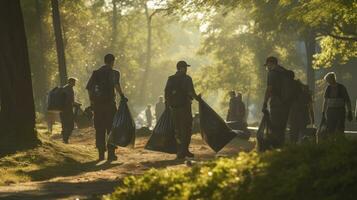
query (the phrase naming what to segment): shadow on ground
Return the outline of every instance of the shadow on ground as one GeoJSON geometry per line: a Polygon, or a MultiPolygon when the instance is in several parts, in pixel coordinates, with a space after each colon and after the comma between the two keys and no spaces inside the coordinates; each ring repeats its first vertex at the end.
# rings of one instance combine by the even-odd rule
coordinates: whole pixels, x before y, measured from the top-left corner
{"type": "Polygon", "coordinates": [[[0,193],[0,199],[13,200],[22,200],[45,199],[59,199],[71,197],[71,199],[101,199],[101,195],[113,192],[114,191],[114,187],[118,185],[122,180],[99,180],[101,181],[82,182],[78,183],[66,182],[48,182],[40,184],[38,188],[26,191],[19,193],[8,192],[0,193]],[[90,196],[87,195],[90,194],[90,196]]]}
{"type": "Polygon", "coordinates": [[[51,166],[36,170],[24,173],[26,175],[27,175],[31,177],[33,181],[41,181],[46,180],[57,177],[61,177],[72,176],[77,175],[81,173],[97,171],[104,170],[121,165],[123,163],[112,163],[106,162],[100,165],[97,165],[98,161],[94,161],[82,163],[70,158],[66,158],[66,164],[51,166]]]}

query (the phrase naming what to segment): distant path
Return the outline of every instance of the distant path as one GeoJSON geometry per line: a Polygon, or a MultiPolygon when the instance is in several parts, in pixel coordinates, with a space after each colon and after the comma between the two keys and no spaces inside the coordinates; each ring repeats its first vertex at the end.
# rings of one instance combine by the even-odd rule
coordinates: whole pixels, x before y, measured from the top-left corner
{"type": "MultiPolygon", "coordinates": [[[[89,171],[85,171],[79,175],[63,177],[56,177],[46,181],[30,182],[5,186],[0,186],[0,199],[15,200],[40,199],[99,199],[101,195],[111,193],[120,182],[124,176],[141,174],[151,168],[177,168],[186,167],[183,161],[177,162],[174,155],[167,154],[144,150],[145,145],[148,137],[139,137],[136,141],[136,145],[135,149],[121,148],[117,149],[118,161],[109,164],[104,162],[99,163],[93,162],[93,167],[95,170],[89,171]]],[[[199,135],[194,135],[190,148],[192,152],[196,155],[195,160],[199,161],[213,159],[216,155],[208,146],[204,144],[199,135]]],[[[229,156],[237,154],[239,151],[252,149],[254,146],[254,142],[242,141],[235,139],[218,154],[222,156],[229,156]]],[[[95,151],[93,144],[94,136],[93,130],[90,130],[88,134],[82,135],[74,134],[70,145],[83,144],[93,147],[93,151],[95,151]]]]}

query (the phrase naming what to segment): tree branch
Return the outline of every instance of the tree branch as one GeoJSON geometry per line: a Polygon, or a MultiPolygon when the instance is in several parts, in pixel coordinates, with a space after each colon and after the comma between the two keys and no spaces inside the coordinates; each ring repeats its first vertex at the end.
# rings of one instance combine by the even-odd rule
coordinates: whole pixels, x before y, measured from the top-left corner
{"type": "Polygon", "coordinates": [[[327,35],[336,39],[340,40],[349,41],[353,41],[357,42],[357,37],[342,36],[333,34],[332,33],[328,33],[327,35]]]}

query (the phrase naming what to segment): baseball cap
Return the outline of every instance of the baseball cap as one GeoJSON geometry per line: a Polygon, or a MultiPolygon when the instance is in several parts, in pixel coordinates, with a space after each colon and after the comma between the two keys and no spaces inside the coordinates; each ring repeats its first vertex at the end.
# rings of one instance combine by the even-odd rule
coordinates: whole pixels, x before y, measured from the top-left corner
{"type": "Polygon", "coordinates": [[[178,68],[185,67],[189,67],[192,66],[186,63],[188,62],[185,61],[179,61],[176,66],[178,68]]]}
{"type": "Polygon", "coordinates": [[[268,63],[273,63],[278,64],[278,59],[276,57],[272,56],[271,56],[267,58],[265,63],[264,66],[267,66],[268,63]]]}

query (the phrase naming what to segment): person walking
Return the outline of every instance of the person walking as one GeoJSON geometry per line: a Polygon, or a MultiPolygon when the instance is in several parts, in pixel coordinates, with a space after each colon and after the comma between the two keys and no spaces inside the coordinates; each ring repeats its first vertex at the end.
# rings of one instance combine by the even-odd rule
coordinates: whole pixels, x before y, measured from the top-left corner
{"type": "Polygon", "coordinates": [[[307,128],[308,125],[313,125],[315,122],[314,118],[313,101],[312,95],[310,91],[308,86],[300,82],[300,80],[296,80],[299,88],[299,92],[296,99],[295,100],[292,104],[289,115],[290,137],[290,142],[294,144],[296,144],[302,140],[304,138],[307,128]]]}
{"type": "Polygon", "coordinates": [[[74,95],[74,91],[73,88],[76,84],[77,79],[73,78],[69,78],[67,83],[62,89],[62,91],[64,95],[64,104],[63,109],[60,113],[60,118],[62,126],[62,130],[61,132],[62,138],[64,143],[67,144],[69,143],[69,138],[74,128],[74,115],[73,108],[75,105],[74,95]]]}
{"type": "Polygon", "coordinates": [[[347,118],[349,121],[353,121],[352,107],[350,98],[348,92],[346,88],[343,84],[336,82],[336,74],[333,72],[328,72],[324,78],[328,85],[325,91],[324,98],[323,107],[323,111],[322,116],[326,119],[327,133],[327,137],[334,136],[343,136],[345,128],[346,110],[347,112],[347,118]]]}
{"type": "Polygon", "coordinates": [[[147,122],[147,127],[150,129],[152,125],[152,118],[153,118],[151,109],[151,105],[149,105],[151,104],[147,105],[147,107],[145,111],[146,118],[147,122]]]}
{"type": "Polygon", "coordinates": [[[156,121],[158,121],[163,112],[164,112],[165,108],[164,98],[165,97],[161,96],[160,95],[159,100],[156,104],[155,107],[155,113],[156,121]]]}
{"type": "Polygon", "coordinates": [[[110,161],[117,160],[117,156],[115,154],[115,146],[111,144],[106,144],[106,136],[110,133],[112,126],[114,116],[117,110],[115,99],[115,91],[120,94],[121,100],[128,101],[123,92],[120,82],[120,72],[113,69],[114,65],[115,59],[114,55],[110,54],[106,54],[104,58],[105,65],[94,71],[87,84],[86,90],[88,90],[91,106],[94,112],[94,125],[96,132],[96,147],[98,150],[99,157],[98,161],[104,160],[106,150],[108,150],[108,155],[107,160],[110,161]]]}
{"type": "Polygon", "coordinates": [[[191,103],[193,99],[199,100],[200,98],[196,93],[194,88],[192,79],[187,73],[187,68],[191,66],[184,61],[179,61],[176,66],[177,72],[173,75],[169,77],[165,89],[165,97],[166,101],[172,112],[173,120],[174,121],[175,137],[177,141],[178,147],[177,155],[177,159],[183,159],[186,157],[195,157],[189,150],[189,145],[191,140],[192,132],[192,121],[193,123],[191,103]]]}
{"type": "Polygon", "coordinates": [[[268,135],[268,139],[269,147],[274,149],[283,147],[285,140],[285,132],[288,120],[290,105],[291,107],[291,102],[285,101],[286,98],[284,92],[291,88],[285,88],[289,87],[287,79],[293,81],[293,72],[286,69],[278,64],[278,59],[272,56],[267,58],[264,66],[266,66],[268,71],[267,84],[263,106],[262,112],[270,116],[271,127],[271,134],[268,135]]]}

